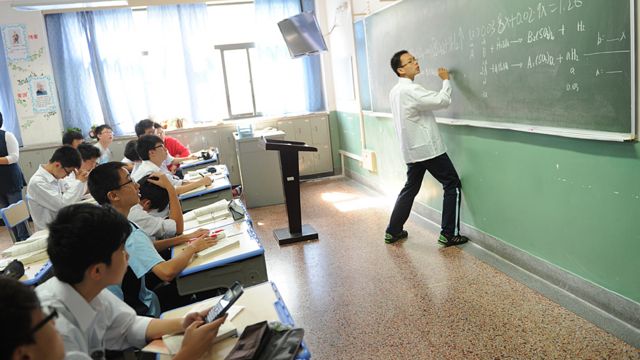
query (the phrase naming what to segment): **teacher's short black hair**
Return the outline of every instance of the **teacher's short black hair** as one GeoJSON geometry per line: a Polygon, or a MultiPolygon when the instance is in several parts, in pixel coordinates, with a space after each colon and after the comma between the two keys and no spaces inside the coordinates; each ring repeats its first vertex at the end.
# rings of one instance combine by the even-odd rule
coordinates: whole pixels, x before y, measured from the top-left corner
{"type": "Polygon", "coordinates": [[[397,70],[401,67],[401,56],[409,52],[406,50],[400,50],[393,55],[390,61],[390,64],[392,69],[395,74],[399,77],[400,75],[397,70]]]}

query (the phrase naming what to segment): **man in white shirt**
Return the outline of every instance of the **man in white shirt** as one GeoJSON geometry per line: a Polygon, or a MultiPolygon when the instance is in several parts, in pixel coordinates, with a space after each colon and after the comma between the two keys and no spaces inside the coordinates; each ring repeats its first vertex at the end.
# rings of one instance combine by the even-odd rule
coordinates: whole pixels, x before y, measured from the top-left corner
{"type": "Polygon", "coordinates": [[[156,250],[161,251],[186,242],[192,239],[209,234],[209,229],[200,229],[193,233],[181,235],[184,229],[184,223],[182,209],[174,188],[168,179],[161,173],[154,173],[144,177],[138,182],[140,198],[140,202],[132,207],[129,211],[128,220],[136,224],[148,235],[153,239],[156,250]],[[149,214],[153,210],[161,212],[168,206],[170,210],[168,218],[163,218],[149,214]]]}
{"type": "Polygon", "coordinates": [[[58,211],[65,206],[80,201],[86,190],[86,185],[88,172],[79,169],[81,165],[81,157],[77,150],[69,146],[62,146],[55,151],[48,164],[42,165],[39,168],[29,181],[27,189],[28,203],[30,211],[35,227],[36,231],[46,229],[47,224],[53,219],[58,211]],[[65,190],[65,185],[61,180],[74,172],[77,182],[72,186],[65,190]]]}
{"type": "MultiPolygon", "coordinates": [[[[89,173],[96,167],[99,159],[101,157],[100,150],[96,147],[90,144],[83,143],[75,147],[80,154],[82,162],[79,170],[89,173]]],[[[75,187],[78,181],[76,178],[75,173],[71,173],[60,181],[64,183],[63,191],[67,191],[70,189],[75,187]]],[[[86,186],[85,191],[86,193],[86,186]]]]}
{"type": "Polygon", "coordinates": [[[151,340],[159,338],[164,335],[186,330],[182,348],[174,359],[196,359],[206,352],[225,318],[207,324],[203,322],[206,312],[188,314],[184,319],[155,319],[136,315],[134,310],[107,290],[107,286],[120,284],[127,270],[127,253],[125,249],[125,242],[132,230],[126,218],[112,208],[85,204],[76,204],[61,209],[49,228],[48,253],[56,275],[38,287],[36,291],[43,306],[54,308],[59,315],[55,325],[63,339],[67,359],[104,359],[106,350],[120,350],[143,347],[151,340]]]}
{"type": "Polygon", "coordinates": [[[420,67],[416,58],[405,49],[393,55],[391,62],[391,68],[400,79],[391,91],[389,97],[394,124],[400,143],[404,160],[407,165],[407,180],[396,201],[385,235],[385,243],[389,244],[407,237],[408,233],[403,227],[409,216],[414,199],[419,192],[426,170],[443,185],[444,193],[441,232],[437,242],[446,246],[463,244],[468,241],[467,237],[460,235],[459,231],[461,194],[461,183],[457,173],[446,152],[446,148],[440,136],[435,117],[432,111],[447,108],[451,102],[451,87],[448,71],[444,68],[438,68],[438,75],[443,81],[442,89],[438,92],[427,90],[412,81],[420,72],[420,67]]]}
{"type": "Polygon", "coordinates": [[[168,154],[162,139],[154,135],[144,135],[139,138],[136,146],[138,154],[143,161],[134,171],[131,175],[134,181],[139,181],[143,176],[158,172],[163,172],[168,179],[169,179],[176,189],[177,194],[179,195],[202,186],[207,186],[211,185],[212,181],[209,177],[203,177],[197,181],[191,182],[174,177],[166,168],[163,164],[168,154]]]}

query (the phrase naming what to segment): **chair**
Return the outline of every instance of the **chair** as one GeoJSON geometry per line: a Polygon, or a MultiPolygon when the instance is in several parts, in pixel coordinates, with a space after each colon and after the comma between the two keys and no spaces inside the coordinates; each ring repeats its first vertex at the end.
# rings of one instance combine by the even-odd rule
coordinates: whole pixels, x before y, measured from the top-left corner
{"type": "Polygon", "coordinates": [[[17,241],[16,237],[13,231],[13,228],[22,223],[24,223],[30,235],[32,233],[29,227],[28,222],[30,215],[26,202],[23,200],[21,200],[16,203],[12,204],[7,207],[0,210],[0,215],[8,229],[14,243],[17,241]]]}

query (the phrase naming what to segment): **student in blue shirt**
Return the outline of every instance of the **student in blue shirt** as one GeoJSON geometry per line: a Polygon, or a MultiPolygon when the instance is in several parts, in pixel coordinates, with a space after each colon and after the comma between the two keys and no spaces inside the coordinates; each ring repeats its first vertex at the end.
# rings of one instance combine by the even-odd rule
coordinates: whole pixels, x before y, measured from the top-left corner
{"type": "MultiPolygon", "coordinates": [[[[152,273],[163,282],[171,282],[189,264],[194,254],[218,243],[215,239],[208,236],[201,236],[193,241],[181,252],[171,259],[166,261],[160,256],[148,235],[135,224],[130,222],[132,230],[126,242],[126,249],[129,255],[129,270],[124,278],[121,289],[122,293],[115,289],[115,293],[121,297],[140,314],[155,316],[160,315],[160,310],[157,296],[146,287],[145,276],[152,273]]],[[[92,171],[89,177],[89,185],[90,193],[99,204],[111,206],[126,218],[131,208],[139,202],[139,185],[131,179],[124,163],[116,162],[110,162],[98,166],[92,171]]],[[[177,289],[175,294],[170,293],[164,299],[160,299],[164,310],[187,304],[177,294],[177,289]]]]}

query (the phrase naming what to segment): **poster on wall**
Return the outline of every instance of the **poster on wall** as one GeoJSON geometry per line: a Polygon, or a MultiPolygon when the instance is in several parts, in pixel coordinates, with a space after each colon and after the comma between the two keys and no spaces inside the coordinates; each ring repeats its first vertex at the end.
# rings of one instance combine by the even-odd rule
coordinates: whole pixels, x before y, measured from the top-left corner
{"type": "Polygon", "coordinates": [[[19,24],[15,25],[6,25],[1,27],[6,56],[8,60],[12,61],[15,60],[27,60],[29,53],[27,43],[27,34],[25,25],[19,24]]]}
{"type": "Polygon", "coordinates": [[[50,112],[56,110],[54,99],[52,95],[51,80],[49,76],[41,76],[39,77],[31,77],[29,80],[29,86],[33,107],[33,111],[36,113],[50,112]]]}

